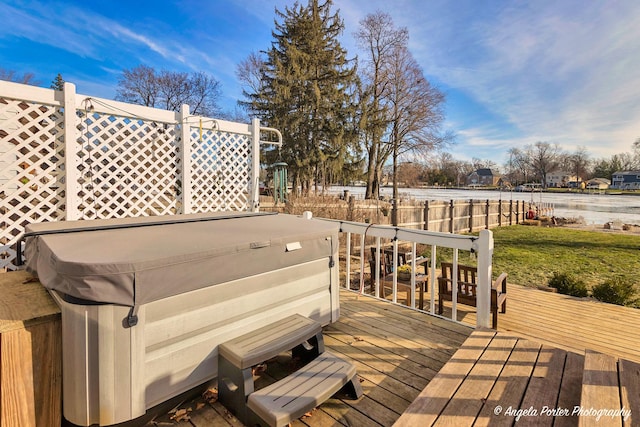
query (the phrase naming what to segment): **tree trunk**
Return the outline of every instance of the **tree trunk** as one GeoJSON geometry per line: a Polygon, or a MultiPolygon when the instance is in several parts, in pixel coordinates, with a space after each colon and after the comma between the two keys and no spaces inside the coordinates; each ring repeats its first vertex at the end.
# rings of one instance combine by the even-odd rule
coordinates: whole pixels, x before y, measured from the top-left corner
{"type": "Polygon", "coordinates": [[[365,196],[366,199],[376,199],[379,192],[377,181],[376,166],[376,160],[375,156],[376,150],[373,144],[368,151],[367,183],[366,191],[365,196]]]}

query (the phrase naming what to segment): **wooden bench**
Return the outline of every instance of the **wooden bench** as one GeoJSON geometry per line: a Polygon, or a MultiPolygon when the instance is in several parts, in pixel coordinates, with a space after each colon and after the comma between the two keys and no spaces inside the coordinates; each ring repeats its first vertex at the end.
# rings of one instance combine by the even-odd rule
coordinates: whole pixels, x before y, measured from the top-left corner
{"type": "MultiPolygon", "coordinates": [[[[458,264],[457,279],[457,289],[456,302],[477,307],[477,267],[458,264]]],[[[491,302],[492,322],[493,329],[497,329],[498,317],[498,307],[501,307],[501,313],[506,313],[507,283],[507,273],[503,273],[492,283],[490,302],[491,302]]],[[[442,274],[438,279],[439,298],[438,309],[438,314],[443,314],[443,301],[452,301],[453,269],[453,264],[442,262],[442,274]]]]}
{"type": "Polygon", "coordinates": [[[324,345],[321,326],[318,322],[303,316],[295,314],[235,338],[219,346],[218,369],[218,384],[219,400],[246,425],[255,425],[284,426],[316,407],[346,385],[350,386],[349,390],[357,399],[363,394],[354,368],[351,364],[324,350],[324,345]],[[310,361],[302,368],[285,378],[256,392],[251,368],[290,349],[293,356],[310,361]]]}

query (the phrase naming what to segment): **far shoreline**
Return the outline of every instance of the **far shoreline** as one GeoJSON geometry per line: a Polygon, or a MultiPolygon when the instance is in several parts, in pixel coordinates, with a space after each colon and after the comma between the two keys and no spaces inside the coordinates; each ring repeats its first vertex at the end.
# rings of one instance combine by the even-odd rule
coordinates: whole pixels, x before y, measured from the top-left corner
{"type": "MultiPolygon", "coordinates": [[[[399,200],[420,202],[424,201],[463,200],[503,200],[522,201],[551,206],[553,210],[552,216],[559,218],[571,218],[577,221],[581,220],[590,225],[613,223],[631,224],[640,225],[640,197],[621,197],[617,194],[603,194],[602,192],[586,190],[582,192],[576,190],[558,189],[563,191],[547,191],[523,192],[484,188],[478,189],[465,187],[459,188],[430,187],[426,188],[405,187],[399,189],[399,200]]],[[[341,197],[354,196],[358,199],[364,198],[365,187],[353,187],[333,186],[327,189],[328,194],[341,197]]],[[[383,187],[380,194],[382,199],[389,201],[392,196],[390,187],[383,187]]],[[[623,194],[625,196],[640,196],[640,192],[623,194]]]]}

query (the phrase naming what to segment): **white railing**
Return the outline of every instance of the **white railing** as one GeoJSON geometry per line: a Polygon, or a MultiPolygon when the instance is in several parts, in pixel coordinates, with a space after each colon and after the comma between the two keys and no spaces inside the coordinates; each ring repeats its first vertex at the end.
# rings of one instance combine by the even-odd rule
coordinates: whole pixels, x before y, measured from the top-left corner
{"type": "MultiPolygon", "coordinates": [[[[478,270],[477,305],[476,327],[490,327],[491,281],[492,274],[493,234],[489,229],[480,231],[479,236],[461,235],[401,228],[389,226],[367,224],[343,221],[335,221],[340,223],[340,230],[345,237],[345,281],[342,286],[352,291],[351,280],[353,272],[359,276],[359,288],[357,292],[365,293],[365,271],[369,259],[366,249],[375,246],[375,266],[380,266],[381,246],[382,239],[390,240],[393,250],[393,260],[397,260],[399,244],[410,245],[412,254],[417,254],[417,244],[430,246],[430,257],[428,271],[428,291],[429,299],[422,310],[438,316],[436,311],[437,279],[438,275],[437,254],[438,249],[447,248],[452,249],[453,270],[457,272],[460,250],[469,253],[476,257],[478,270]],[[352,257],[357,259],[355,268],[352,268],[352,257]],[[374,239],[373,245],[366,242],[374,239]],[[354,242],[354,235],[360,236],[354,242]],[[354,255],[352,247],[357,248],[354,255]]],[[[408,306],[416,310],[416,264],[420,259],[416,256],[412,256],[410,261],[412,274],[409,289],[410,294],[408,306]]],[[[372,285],[367,293],[379,298],[382,283],[379,268],[375,268],[370,274],[372,285]]],[[[392,287],[391,302],[398,303],[398,270],[394,268],[392,274],[392,287]]],[[[452,300],[451,320],[457,321],[457,292],[452,292],[452,300]]],[[[452,277],[452,289],[457,289],[457,274],[452,277]]]]}
{"type": "Polygon", "coordinates": [[[276,133],[281,144],[281,136],[277,130],[260,127],[258,119],[246,124],[190,115],[188,105],[183,105],[179,113],[78,94],[73,84],[65,83],[63,91],[59,91],[0,81],[0,269],[15,269],[16,247],[25,225],[32,222],[127,217],[220,211],[252,211],[258,209],[259,149],[261,133],[276,133]]]}

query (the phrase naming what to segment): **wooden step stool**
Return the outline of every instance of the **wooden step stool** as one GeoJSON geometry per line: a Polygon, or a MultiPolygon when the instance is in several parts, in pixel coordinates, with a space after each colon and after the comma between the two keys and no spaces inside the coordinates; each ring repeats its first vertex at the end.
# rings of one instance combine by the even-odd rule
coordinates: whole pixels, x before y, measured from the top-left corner
{"type": "Polygon", "coordinates": [[[357,399],[363,394],[352,364],[324,350],[321,325],[312,319],[296,314],[260,328],[219,345],[218,382],[219,401],[247,426],[257,425],[277,427],[286,425],[322,403],[343,387],[349,385],[349,391],[357,399]],[[254,393],[252,367],[289,350],[293,350],[293,356],[312,361],[286,378],[254,393]]]}

